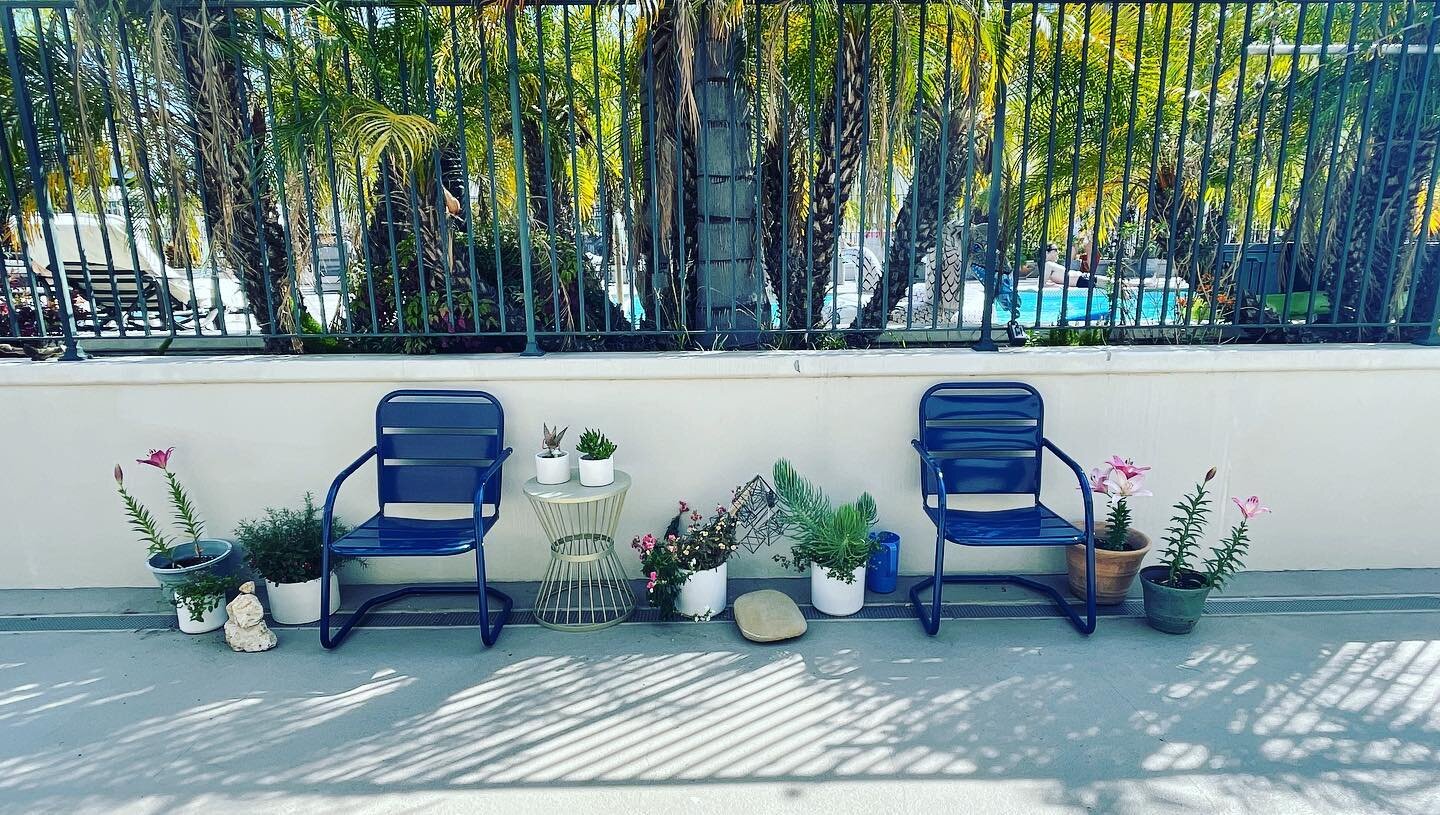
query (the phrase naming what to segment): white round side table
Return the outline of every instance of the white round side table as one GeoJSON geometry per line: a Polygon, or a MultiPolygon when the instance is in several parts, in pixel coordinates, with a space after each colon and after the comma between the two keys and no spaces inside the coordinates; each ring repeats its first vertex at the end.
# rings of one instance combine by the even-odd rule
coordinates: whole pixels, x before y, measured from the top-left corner
{"type": "Polygon", "coordinates": [[[603,487],[582,487],[577,469],[566,484],[546,485],[531,477],[523,487],[550,543],[551,561],[536,598],[534,613],[537,623],[552,629],[570,631],[593,631],[615,625],[628,618],[636,606],[630,584],[614,550],[614,537],[631,480],[627,473],[616,470],[614,483],[603,487]]]}

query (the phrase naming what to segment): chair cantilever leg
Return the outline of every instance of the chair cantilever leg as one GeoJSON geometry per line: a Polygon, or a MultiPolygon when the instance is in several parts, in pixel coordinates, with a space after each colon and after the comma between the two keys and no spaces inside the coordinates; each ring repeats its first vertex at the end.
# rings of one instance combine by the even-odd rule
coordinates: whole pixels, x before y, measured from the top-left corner
{"type": "Polygon", "coordinates": [[[924,631],[931,636],[938,634],[944,581],[943,568],[945,539],[942,531],[937,531],[935,566],[934,575],[919,582],[911,587],[909,594],[915,611],[924,631]],[[934,587],[928,613],[920,599],[920,594],[926,587],[934,587]]]}
{"type": "Polygon", "coordinates": [[[483,645],[488,648],[494,645],[503,626],[508,622],[513,605],[513,600],[509,595],[488,586],[484,561],[483,540],[476,547],[477,589],[480,633],[483,645]],[[490,622],[488,598],[494,596],[501,604],[499,617],[492,626],[490,622]]]}
{"type": "Polygon", "coordinates": [[[330,571],[330,548],[327,542],[322,548],[322,564],[321,599],[320,638],[322,647],[328,650],[338,645],[338,640],[332,640],[330,636],[330,582],[328,578],[330,571]]]}

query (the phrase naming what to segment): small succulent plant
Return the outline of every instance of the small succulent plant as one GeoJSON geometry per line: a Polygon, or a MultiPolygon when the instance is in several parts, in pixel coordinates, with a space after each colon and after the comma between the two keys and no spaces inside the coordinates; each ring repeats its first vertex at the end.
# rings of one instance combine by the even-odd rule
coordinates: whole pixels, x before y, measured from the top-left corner
{"type": "Polygon", "coordinates": [[[563,454],[559,447],[568,428],[551,427],[542,423],[542,444],[544,451],[541,456],[548,458],[557,458],[563,454]]]}
{"type": "Polygon", "coordinates": [[[603,460],[610,459],[618,447],[602,433],[595,429],[587,428],[582,434],[576,449],[585,458],[591,460],[603,460]]]}

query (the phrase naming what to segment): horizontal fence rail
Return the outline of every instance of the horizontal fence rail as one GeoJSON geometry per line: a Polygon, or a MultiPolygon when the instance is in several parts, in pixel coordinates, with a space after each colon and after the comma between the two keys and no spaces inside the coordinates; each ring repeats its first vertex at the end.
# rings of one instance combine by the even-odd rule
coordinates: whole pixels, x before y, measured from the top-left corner
{"type": "Polygon", "coordinates": [[[997,333],[1034,342],[1434,340],[1440,303],[1440,11],[1432,0],[1159,3],[558,1],[509,5],[469,2],[0,0],[1,251],[0,348],[123,351],[176,347],[275,351],[515,351],[723,347],[836,347],[884,342],[959,342],[990,348],[997,333]]]}

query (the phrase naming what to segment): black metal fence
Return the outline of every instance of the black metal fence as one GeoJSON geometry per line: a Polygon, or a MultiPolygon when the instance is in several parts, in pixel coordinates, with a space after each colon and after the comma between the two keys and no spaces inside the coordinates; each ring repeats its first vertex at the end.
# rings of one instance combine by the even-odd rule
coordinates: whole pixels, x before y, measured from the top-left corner
{"type": "Polygon", "coordinates": [[[0,344],[130,351],[159,348],[439,351],[849,345],[899,341],[989,343],[994,327],[1015,326],[1040,342],[1418,340],[1434,337],[1440,294],[1440,203],[1436,199],[1440,121],[1440,20],[1436,3],[1411,0],[1181,3],[687,2],[494,4],[466,2],[1,0],[1,216],[0,344]]]}

